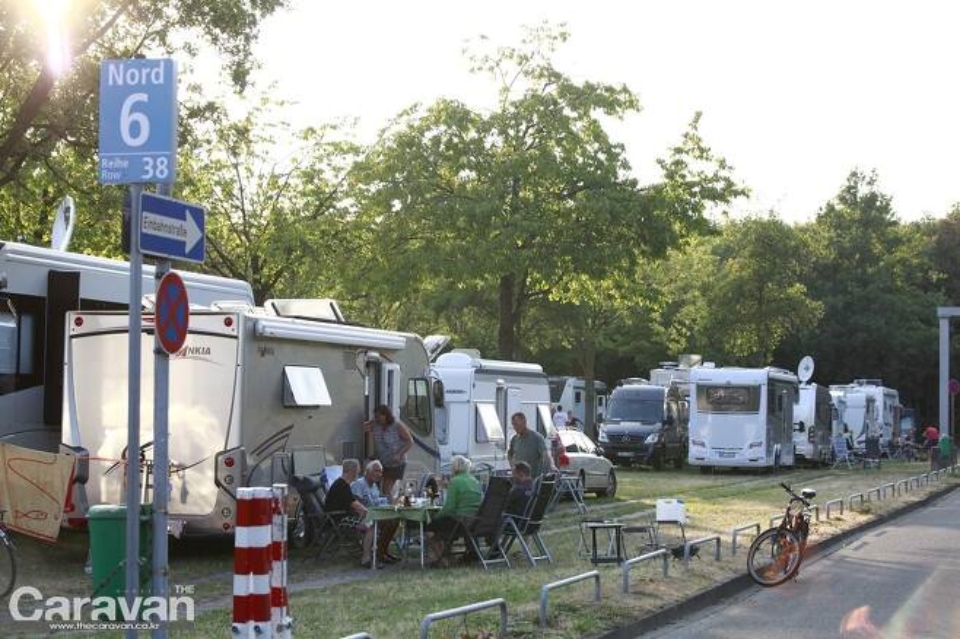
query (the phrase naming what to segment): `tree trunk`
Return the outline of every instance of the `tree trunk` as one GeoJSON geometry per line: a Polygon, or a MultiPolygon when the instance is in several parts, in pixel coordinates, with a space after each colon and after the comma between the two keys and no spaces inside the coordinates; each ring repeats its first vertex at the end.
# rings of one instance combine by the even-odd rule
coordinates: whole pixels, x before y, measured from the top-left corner
{"type": "Polygon", "coordinates": [[[499,316],[498,339],[498,356],[504,360],[513,360],[516,355],[516,334],[517,324],[515,308],[515,298],[516,280],[512,273],[501,276],[499,284],[499,316]]]}

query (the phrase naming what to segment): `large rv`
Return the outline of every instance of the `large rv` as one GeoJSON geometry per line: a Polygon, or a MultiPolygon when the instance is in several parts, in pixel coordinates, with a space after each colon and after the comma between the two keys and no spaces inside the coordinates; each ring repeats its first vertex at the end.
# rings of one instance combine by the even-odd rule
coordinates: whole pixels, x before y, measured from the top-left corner
{"type": "MultiPolygon", "coordinates": [[[[548,380],[550,392],[550,400],[554,406],[559,405],[566,411],[571,410],[575,418],[585,425],[587,424],[586,413],[586,393],[585,380],[582,378],[566,376],[550,376],[548,380]]],[[[607,393],[607,385],[601,381],[594,381],[595,397],[595,414],[602,418],[606,411],[607,393]]]]}
{"type": "Polygon", "coordinates": [[[436,410],[436,437],[442,463],[447,463],[453,455],[460,454],[469,457],[473,462],[489,464],[493,469],[503,470],[509,467],[506,457],[507,445],[513,434],[511,416],[518,411],[525,414],[528,426],[552,441],[556,435],[550,412],[550,394],[546,376],[539,364],[482,359],[475,352],[455,351],[439,356],[431,367],[431,374],[442,382],[444,393],[443,407],[436,410]]]}
{"type": "MultiPolygon", "coordinates": [[[[277,481],[286,481],[291,473],[308,474],[320,471],[327,455],[363,458],[372,454],[372,440],[362,427],[378,404],[387,404],[412,430],[416,444],[408,456],[407,479],[424,478],[440,469],[432,407],[443,392],[430,378],[429,357],[422,339],[415,335],[342,324],[342,315],[331,300],[273,300],[258,308],[234,305],[191,313],[189,333],[184,348],[171,358],[169,402],[170,520],[183,526],[185,534],[233,532],[237,486],[268,486],[277,481]]],[[[63,408],[63,441],[90,451],[89,480],[72,502],[78,504],[122,503],[126,459],[140,457],[145,494],[152,483],[153,339],[142,340],[141,451],[127,452],[127,380],[128,318],[126,313],[77,311],[68,314],[69,330],[65,354],[66,384],[63,408]]],[[[150,316],[144,321],[144,334],[152,335],[150,316]]],[[[82,519],[83,513],[70,513],[73,519],[82,519]]]]}
{"type": "Polygon", "coordinates": [[[827,388],[815,383],[807,382],[800,385],[793,417],[793,440],[798,464],[802,463],[816,465],[829,463],[832,450],[831,440],[833,435],[833,427],[831,395],[827,388]]]}
{"type": "Polygon", "coordinates": [[[782,466],[793,466],[795,461],[793,439],[793,410],[798,392],[798,378],[793,372],[771,367],[758,369],[697,367],[690,371],[691,397],[688,462],[707,471],[715,467],[754,468],[771,468],[775,470],[782,466]]]}
{"type": "MultiPolygon", "coordinates": [[[[60,441],[63,385],[63,353],[67,311],[125,309],[129,306],[129,263],[11,242],[0,242],[0,441],[45,451],[56,451],[60,441]]],[[[235,300],[253,304],[252,292],[248,283],[218,277],[181,272],[191,303],[207,305],[219,300],[235,300]]],[[[154,289],[154,268],[145,264],[143,271],[143,291],[150,294],[154,289]]]]}

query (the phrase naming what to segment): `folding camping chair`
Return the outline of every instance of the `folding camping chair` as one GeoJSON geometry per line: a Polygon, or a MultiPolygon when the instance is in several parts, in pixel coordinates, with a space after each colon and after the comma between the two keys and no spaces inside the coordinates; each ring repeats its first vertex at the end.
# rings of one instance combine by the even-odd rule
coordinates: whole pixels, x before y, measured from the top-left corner
{"type": "Polygon", "coordinates": [[[848,442],[844,436],[839,435],[832,438],[832,446],[834,461],[832,468],[835,468],[842,464],[846,464],[848,469],[853,469],[853,463],[857,461],[848,447],[848,442]]]}
{"type": "MultiPolygon", "coordinates": [[[[459,525],[448,541],[452,542],[462,535],[466,547],[465,554],[474,553],[485,569],[494,564],[503,563],[510,567],[509,561],[501,546],[502,535],[504,528],[504,511],[511,488],[511,481],[505,477],[491,476],[482,502],[476,514],[458,518],[459,525]]],[[[451,548],[452,544],[445,544],[451,548]]]]}
{"type": "Polygon", "coordinates": [[[290,484],[299,494],[304,528],[305,543],[315,546],[317,550],[315,557],[318,558],[326,552],[341,549],[359,552],[362,535],[359,529],[360,521],[353,513],[328,511],[324,508],[325,495],[320,478],[293,475],[290,484]]]}
{"type": "Polygon", "coordinates": [[[514,542],[518,542],[522,551],[530,562],[532,566],[536,566],[537,561],[545,560],[552,564],[552,558],[539,533],[549,504],[555,489],[555,482],[541,477],[536,480],[536,487],[525,512],[523,516],[511,515],[505,516],[503,534],[500,544],[504,555],[508,554],[514,542]],[[537,554],[533,553],[529,539],[536,548],[537,554]]]}
{"type": "Polygon", "coordinates": [[[861,459],[864,468],[872,466],[879,469],[881,465],[881,454],[879,438],[877,437],[867,437],[865,440],[865,451],[861,459]]]}

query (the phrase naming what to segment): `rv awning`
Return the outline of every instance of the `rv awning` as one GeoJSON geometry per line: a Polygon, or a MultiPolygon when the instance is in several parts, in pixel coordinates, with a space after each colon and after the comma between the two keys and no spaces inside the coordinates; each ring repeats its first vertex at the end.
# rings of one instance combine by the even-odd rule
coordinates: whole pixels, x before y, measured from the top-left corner
{"type": "Polygon", "coordinates": [[[306,407],[329,406],[332,402],[321,369],[317,367],[297,366],[284,366],[284,406],[291,407],[306,407]]]}
{"type": "Polygon", "coordinates": [[[328,325],[284,318],[257,318],[255,326],[256,334],[261,337],[295,340],[397,350],[404,348],[406,341],[402,335],[379,330],[347,325],[328,325]]]}
{"type": "Polygon", "coordinates": [[[478,419],[477,420],[477,438],[479,443],[492,442],[500,442],[504,441],[504,433],[494,404],[477,404],[478,419]]]}

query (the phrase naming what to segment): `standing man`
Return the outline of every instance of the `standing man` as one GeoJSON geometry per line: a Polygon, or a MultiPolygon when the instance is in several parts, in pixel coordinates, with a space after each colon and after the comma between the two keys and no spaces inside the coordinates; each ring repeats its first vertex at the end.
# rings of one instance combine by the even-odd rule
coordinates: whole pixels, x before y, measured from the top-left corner
{"type": "Polygon", "coordinates": [[[381,493],[386,496],[391,496],[394,484],[403,478],[406,464],[406,455],[413,445],[412,435],[407,427],[401,422],[395,418],[390,408],[386,405],[379,405],[374,410],[374,419],[363,423],[366,432],[372,432],[374,443],[374,456],[381,462],[383,469],[381,485],[381,493]]]}
{"type": "Polygon", "coordinates": [[[509,442],[508,451],[508,459],[512,467],[522,461],[529,465],[532,477],[536,478],[546,472],[555,471],[553,460],[544,437],[537,432],[528,428],[525,413],[517,412],[511,416],[511,422],[515,433],[509,442]]]}

